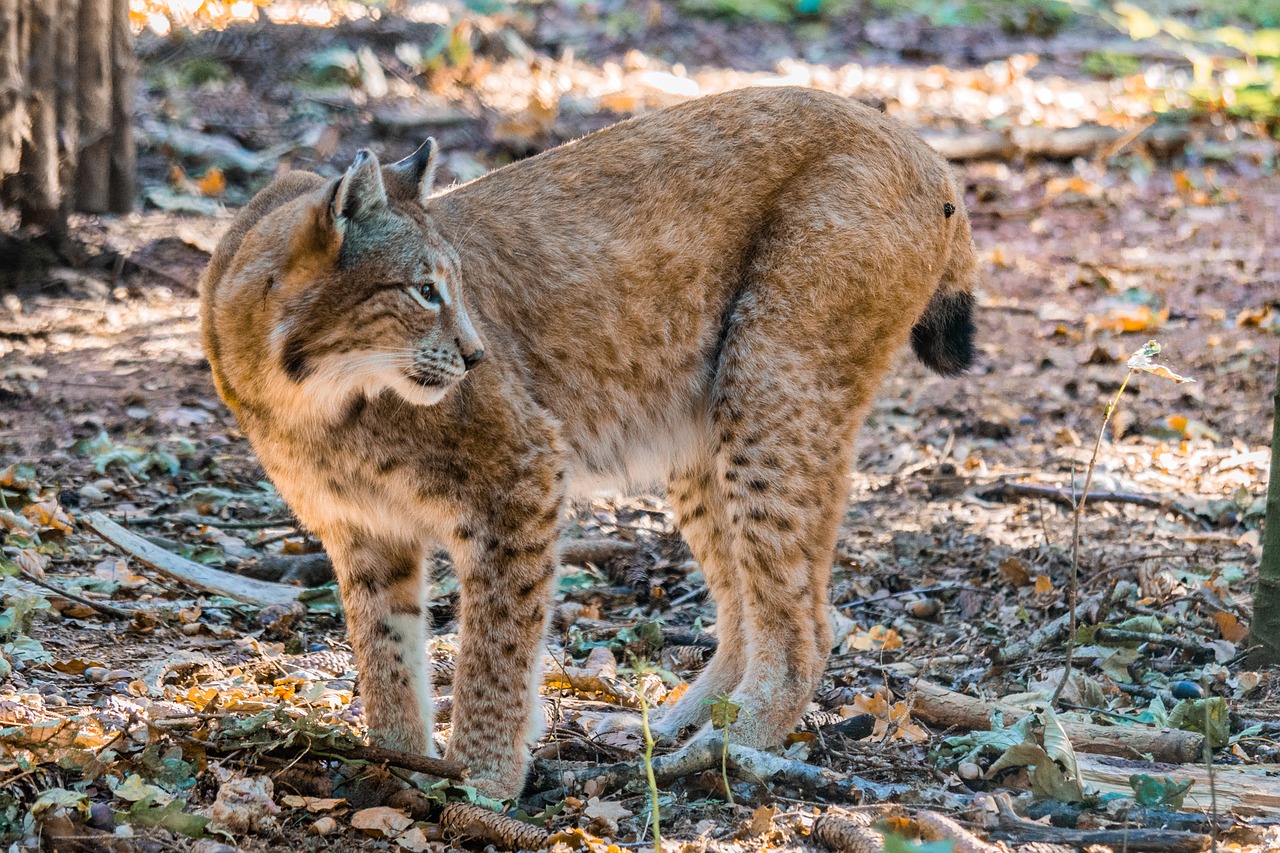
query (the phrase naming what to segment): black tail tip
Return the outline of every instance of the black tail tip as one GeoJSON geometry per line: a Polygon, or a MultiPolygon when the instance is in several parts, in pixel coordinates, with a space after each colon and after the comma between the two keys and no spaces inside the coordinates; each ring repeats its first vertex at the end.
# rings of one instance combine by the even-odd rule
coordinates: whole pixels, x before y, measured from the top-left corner
{"type": "Polygon", "coordinates": [[[975,358],[975,327],[973,318],[974,296],[968,293],[946,294],[936,291],[922,316],[912,329],[911,336],[912,348],[919,360],[932,370],[944,376],[954,376],[964,372],[972,366],[975,358]]]}

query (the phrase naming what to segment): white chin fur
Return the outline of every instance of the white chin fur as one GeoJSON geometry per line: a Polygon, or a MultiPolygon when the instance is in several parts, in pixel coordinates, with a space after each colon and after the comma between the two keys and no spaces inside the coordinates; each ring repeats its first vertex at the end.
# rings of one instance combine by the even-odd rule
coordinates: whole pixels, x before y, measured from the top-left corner
{"type": "Polygon", "coordinates": [[[400,374],[396,374],[395,380],[388,384],[393,391],[408,403],[412,405],[427,406],[436,405],[452,389],[453,385],[426,387],[415,382],[400,374]]]}
{"type": "Polygon", "coordinates": [[[297,416],[307,418],[318,416],[323,419],[338,417],[356,394],[372,399],[389,389],[410,405],[429,406],[439,402],[454,386],[425,387],[413,382],[397,369],[391,368],[372,372],[356,377],[354,381],[344,381],[344,373],[323,369],[329,365],[323,365],[314,376],[295,388],[297,405],[286,409],[297,416]]]}

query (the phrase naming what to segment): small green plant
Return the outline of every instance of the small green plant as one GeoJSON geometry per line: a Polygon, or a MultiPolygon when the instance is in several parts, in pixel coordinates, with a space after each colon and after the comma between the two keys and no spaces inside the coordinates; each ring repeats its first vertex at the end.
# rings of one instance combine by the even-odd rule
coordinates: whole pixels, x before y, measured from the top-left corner
{"type": "Polygon", "coordinates": [[[653,847],[654,853],[661,853],[659,793],[652,763],[652,756],[655,743],[649,723],[648,706],[643,690],[643,679],[653,668],[648,660],[643,660],[632,656],[632,668],[638,679],[637,693],[640,702],[642,727],[645,743],[643,758],[651,800],[652,826],[654,840],[653,847]]]}
{"type": "Polygon", "coordinates": [[[714,698],[705,700],[711,707],[711,722],[714,728],[723,731],[721,764],[723,782],[729,806],[735,805],[727,772],[727,758],[731,725],[737,721],[742,710],[741,706],[734,702],[726,692],[714,698]]]}
{"type": "Polygon", "coordinates": [[[1056,705],[1064,688],[1071,676],[1073,651],[1077,633],[1076,603],[1078,584],[1078,566],[1080,531],[1080,521],[1089,493],[1097,460],[1107,427],[1131,378],[1138,372],[1145,372],[1181,383],[1195,381],[1175,373],[1166,366],[1155,363],[1152,359],[1161,352],[1161,346],[1156,340],[1150,340],[1131,355],[1127,362],[1128,370],[1119,388],[1106,407],[1104,415],[1087,468],[1084,482],[1073,511],[1073,530],[1070,573],[1068,584],[1068,604],[1070,620],[1063,675],[1052,695],[1050,705],[1056,705]]]}

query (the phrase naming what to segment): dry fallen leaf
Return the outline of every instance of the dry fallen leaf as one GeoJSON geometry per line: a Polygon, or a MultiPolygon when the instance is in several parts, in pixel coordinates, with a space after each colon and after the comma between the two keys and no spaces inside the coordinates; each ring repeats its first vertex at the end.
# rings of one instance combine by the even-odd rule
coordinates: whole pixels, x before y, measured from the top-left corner
{"type": "Polygon", "coordinates": [[[345,804],[346,800],[342,798],[324,798],[294,795],[290,794],[280,798],[283,804],[293,808],[303,808],[313,813],[331,810],[345,804]]]}
{"type": "Polygon", "coordinates": [[[773,827],[773,820],[779,811],[776,805],[766,805],[758,808],[753,811],[750,823],[746,831],[747,836],[752,837],[760,835],[770,831],[773,827]]]}
{"type": "Polygon", "coordinates": [[[421,853],[431,848],[431,843],[421,827],[412,827],[395,838],[395,844],[400,847],[413,853],[421,853]]]}
{"type": "Polygon", "coordinates": [[[363,831],[371,835],[393,838],[412,825],[413,820],[402,811],[384,806],[380,806],[359,810],[352,817],[351,825],[355,828],[363,831]]]}
{"type": "Polygon", "coordinates": [[[1245,641],[1249,634],[1249,628],[1234,615],[1226,612],[1219,611],[1212,614],[1223,638],[1232,643],[1240,643],[1245,641]]]}
{"type": "Polygon", "coordinates": [[[210,169],[196,182],[202,195],[207,197],[218,196],[225,192],[227,185],[226,179],[221,169],[215,167],[210,169]]]}

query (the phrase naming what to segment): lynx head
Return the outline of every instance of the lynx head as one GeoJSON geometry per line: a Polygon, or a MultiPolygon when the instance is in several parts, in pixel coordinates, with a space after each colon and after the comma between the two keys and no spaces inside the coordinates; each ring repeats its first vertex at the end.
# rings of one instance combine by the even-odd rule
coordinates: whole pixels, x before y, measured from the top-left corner
{"type": "Polygon", "coordinates": [[[345,174],[309,197],[300,217],[294,217],[282,271],[267,291],[269,335],[265,347],[289,381],[301,387],[303,400],[337,403],[358,393],[372,397],[389,388],[410,404],[434,405],[484,357],[483,345],[463,302],[458,255],[433,227],[423,204],[431,191],[436,160],[434,139],[404,161],[384,167],[368,151],[361,151],[345,174]]]}

